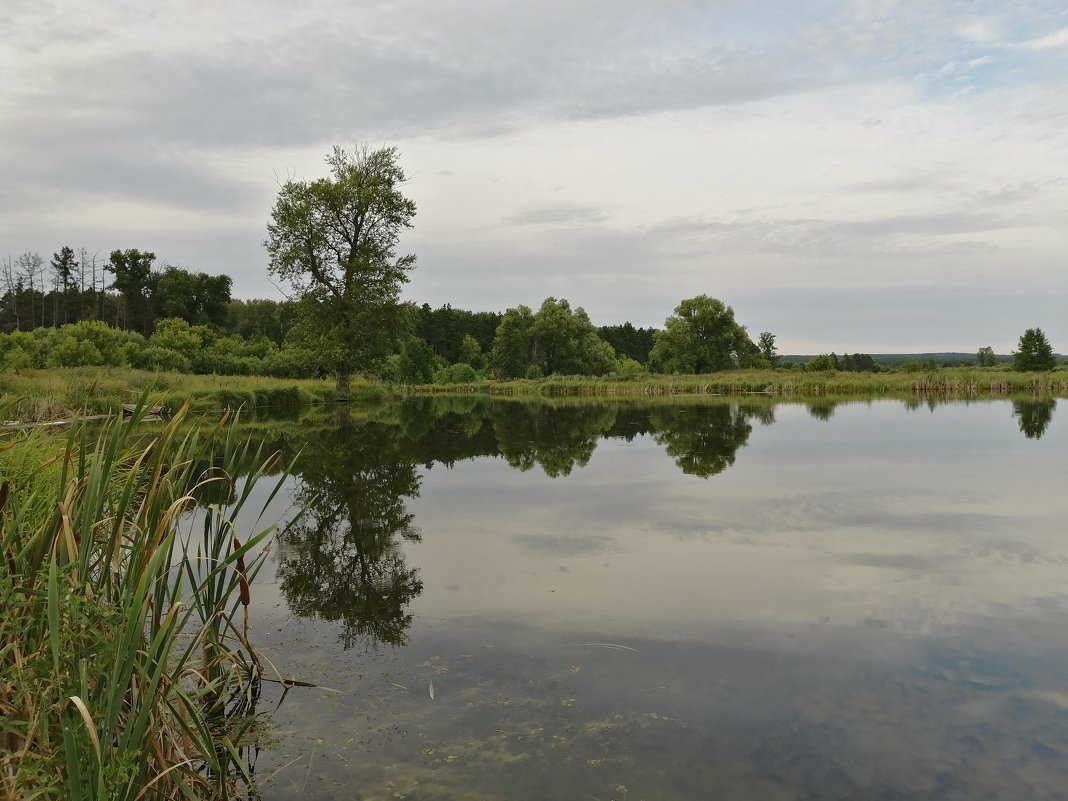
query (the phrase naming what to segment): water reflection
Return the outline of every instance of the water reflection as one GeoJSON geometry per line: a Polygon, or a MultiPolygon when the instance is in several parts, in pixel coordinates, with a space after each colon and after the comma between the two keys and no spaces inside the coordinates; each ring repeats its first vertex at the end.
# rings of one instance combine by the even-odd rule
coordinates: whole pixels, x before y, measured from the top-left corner
{"type": "Polygon", "coordinates": [[[268,801],[310,792],[314,798],[386,797],[485,798],[834,798],[1058,799],[1068,778],[1068,658],[1062,637],[1068,609],[1060,495],[1064,431],[1049,427],[1053,403],[924,404],[932,414],[907,415],[896,401],[773,404],[762,398],[658,403],[509,402],[483,398],[422,398],[384,407],[339,429],[326,420],[279,425],[271,436],[297,459],[293,492],[311,513],[276,549],[278,587],[298,619],[289,621],[270,658],[306,680],[344,691],[325,700],[310,691],[282,705],[276,723],[288,738],[262,771],[280,777],[264,791],[268,801]],[[406,647],[347,652],[360,644],[406,647]]]}
{"type": "Polygon", "coordinates": [[[408,605],[423,589],[416,569],[407,567],[398,540],[417,541],[421,538],[404,501],[419,494],[419,480],[414,466],[401,449],[399,432],[392,426],[371,424],[318,430],[306,442],[297,465],[300,481],[294,500],[297,505],[309,507],[305,517],[282,536],[283,552],[278,564],[279,584],[294,614],[341,622],[339,638],[346,649],[361,641],[371,646],[379,644],[403,645],[412,618],[408,605]]]}
{"type": "MultiPolygon", "coordinates": [[[[405,644],[412,617],[408,606],[423,590],[418,570],[407,566],[402,543],[421,541],[406,502],[418,496],[422,471],[481,457],[500,457],[519,472],[539,468],[549,478],[562,478],[587,465],[602,440],[630,441],[649,435],[685,474],[705,478],[717,476],[735,464],[739,451],[751,440],[754,422],[766,426],[775,424],[775,404],[764,400],[742,403],[726,401],[641,404],[554,402],[518,403],[487,398],[419,397],[380,409],[371,419],[353,420],[343,425],[301,423],[284,430],[273,446],[297,455],[295,503],[310,507],[305,519],[282,538],[278,575],[280,587],[295,614],[341,622],[339,638],[344,647],[405,644]]],[[[1050,424],[1055,401],[1014,400],[1013,414],[1026,438],[1040,438],[1050,424]]],[[[803,404],[812,416],[827,421],[841,402],[823,398],[803,404]]]]}
{"type": "Polygon", "coordinates": [[[1028,439],[1037,439],[1041,438],[1050,424],[1056,404],[1055,399],[1045,400],[1021,400],[1013,401],[1013,416],[1017,417],[1020,430],[1028,439]]]}
{"type": "Polygon", "coordinates": [[[684,415],[657,410],[649,415],[656,442],[662,446],[684,473],[704,477],[714,476],[734,464],[736,451],[747,443],[752,430],[746,411],[737,406],[716,405],[694,408],[684,415]]]}

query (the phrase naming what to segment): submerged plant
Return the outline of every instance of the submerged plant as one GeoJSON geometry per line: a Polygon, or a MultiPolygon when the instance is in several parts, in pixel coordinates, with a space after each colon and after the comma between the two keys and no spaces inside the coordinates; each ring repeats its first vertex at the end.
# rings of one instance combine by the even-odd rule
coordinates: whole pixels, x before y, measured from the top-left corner
{"type": "MultiPolygon", "coordinates": [[[[250,584],[262,562],[273,524],[248,534],[238,529],[238,516],[249,503],[254,485],[274,468],[273,459],[237,440],[235,425],[187,422],[185,406],[164,426],[147,429],[142,420],[150,405],[144,396],[132,417],[96,428],[75,427],[64,440],[38,432],[19,432],[0,442],[0,738],[0,797],[58,799],[186,799],[230,797],[239,783],[251,781],[238,749],[243,734],[256,721],[246,714],[258,694],[263,670],[246,634],[250,584]]],[[[282,485],[283,470],[259,513],[260,517],[282,485]]]]}

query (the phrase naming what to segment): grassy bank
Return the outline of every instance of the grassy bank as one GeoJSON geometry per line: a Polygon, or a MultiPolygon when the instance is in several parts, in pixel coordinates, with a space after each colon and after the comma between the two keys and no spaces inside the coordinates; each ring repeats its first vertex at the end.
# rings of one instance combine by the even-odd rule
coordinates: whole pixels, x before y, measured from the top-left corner
{"type": "MultiPolygon", "coordinates": [[[[949,397],[981,397],[1015,395],[1068,396],[1068,367],[1047,373],[1019,373],[1007,369],[949,368],[917,373],[800,372],[795,370],[741,370],[702,375],[639,375],[623,377],[550,377],[536,380],[480,381],[462,384],[392,385],[366,380],[353,380],[352,400],[357,403],[377,403],[406,394],[476,394],[512,397],[662,397],[678,395],[733,395],[760,394],[782,398],[837,396],[910,398],[937,395],[949,397]]],[[[227,409],[265,410],[277,414],[335,402],[334,382],[325,380],[276,379],[267,377],[196,375],[177,373],[152,373],[130,369],[62,368],[0,373],[0,395],[15,399],[9,406],[6,419],[28,422],[62,419],[90,414],[116,414],[148,387],[172,410],[187,402],[193,411],[221,411],[227,409]]]]}
{"type": "MultiPolygon", "coordinates": [[[[188,402],[191,412],[243,408],[247,410],[263,409],[275,412],[284,412],[316,404],[331,403],[335,400],[334,383],[325,380],[274,379],[270,377],[197,375],[178,373],[155,373],[125,368],[112,369],[90,368],[59,368],[48,370],[26,370],[0,373],[0,395],[12,399],[6,419],[28,422],[62,419],[89,414],[116,414],[149,387],[164,406],[173,410],[188,402]]],[[[354,400],[381,401],[391,394],[383,384],[354,381],[352,391],[354,400]]]]}
{"type": "Polygon", "coordinates": [[[272,529],[246,533],[234,524],[261,470],[237,489],[238,466],[268,461],[237,442],[233,426],[187,424],[184,409],[149,433],[139,421],[143,408],[129,420],[114,419],[91,434],[79,426],[62,436],[37,430],[11,432],[0,436],[0,735],[0,797],[54,799],[202,799],[231,797],[245,775],[240,750],[242,737],[254,720],[247,713],[262,671],[246,635],[250,583],[259,567],[258,548],[272,529]]]}
{"type": "Polygon", "coordinates": [[[505,396],[604,396],[740,395],[757,393],[784,398],[799,398],[823,396],[857,396],[920,397],[932,394],[956,397],[973,397],[1029,394],[1038,395],[1068,396],[1068,370],[1063,369],[1049,373],[1021,373],[1001,369],[948,368],[922,373],[801,372],[789,370],[741,370],[701,375],[659,375],[645,374],[627,377],[552,377],[538,380],[484,381],[469,384],[409,386],[405,390],[410,393],[476,393],[505,396]]]}

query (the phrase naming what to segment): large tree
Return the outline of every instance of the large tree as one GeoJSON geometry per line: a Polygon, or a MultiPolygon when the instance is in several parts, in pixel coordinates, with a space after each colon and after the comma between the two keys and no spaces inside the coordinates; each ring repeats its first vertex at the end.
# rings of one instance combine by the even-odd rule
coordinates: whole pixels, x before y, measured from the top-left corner
{"type": "Polygon", "coordinates": [[[221,327],[227,320],[232,280],[227,274],[214,276],[203,273],[194,273],[179,267],[169,265],[151,278],[151,298],[154,319],[171,318],[181,318],[193,325],[209,325],[221,327]]]}
{"type": "Polygon", "coordinates": [[[650,354],[650,365],[659,372],[697,374],[751,366],[759,355],[759,351],[749,338],[744,327],[735,322],[733,309],[717,299],[704,295],[682,301],[676,308],[674,314],[666,319],[664,330],[655,333],[653,349],[650,354]]]}
{"type": "Polygon", "coordinates": [[[1016,371],[1052,371],[1057,363],[1051,346],[1043,331],[1039,328],[1027,329],[1020,338],[1017,352],[1013,356],[1013,366],[1016,371]]]}
{"type": "Polygon", "coordinates": [[[151,333],[153,323],[150,306],[150,300],[152,276],[152,267],[155,257],[155,253],[133,249],[112,251],[105,269],[115,275],[111,286],[121,294],[122,302],[116,321],[116,327],[137,331],[146,336],[151,333]]]}
{"type": "Polygon", "coordinates": [[[572,310],[568,300],[551,298],[546,299],[536,313],[523,305],[507,310],[498,326],[490,359],[497,374],[505,379],[528,375],[532,368],[542,375],[602,375],[616,369],[615,352],[608,343],[599,337],[586,312],[580,307],[572,310]]]}
{"type": "Polygon", "coordinates": [[[271,273],[291,284],[301,295],[299,335],[304,344],[312,345],[336,378],[338,398],[348,399],[350,374],[359,370],[369,370],[389,353],[393,344],[410,319],[399,303],[399,292],[415,262],[415,255],[396,256],[401,230],[411,227],[417,206],[399,190],[405,179],[396,147],[373,149],[361,145],[349,150],[337,146],[326,160],[332,176],[312,181],[287,181],[281,188],[272,212],[266,243],[271,273]]]}

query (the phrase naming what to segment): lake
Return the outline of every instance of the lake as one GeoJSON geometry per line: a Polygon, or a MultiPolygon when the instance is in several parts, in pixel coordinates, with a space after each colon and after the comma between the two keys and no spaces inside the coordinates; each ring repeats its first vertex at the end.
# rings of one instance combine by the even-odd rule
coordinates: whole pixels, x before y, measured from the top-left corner
{"type": "Polygon", "coordinates": [[[549,402],[534,404],[470,398],[414,398],[343,426],[297,420],[266,427],[267,443],[299,458],[273,513],[310,502],[308,514],[276,541],[253,587],[252,639],[282,672],[319,687],[264,686],[257,708],[274,722],[271,742],[249,755],[262,799],[747,799],[1061,799],[1068,785],[1068,427],[1051,401],[776,403],[763,399],[609,403],[549,402]]]}

